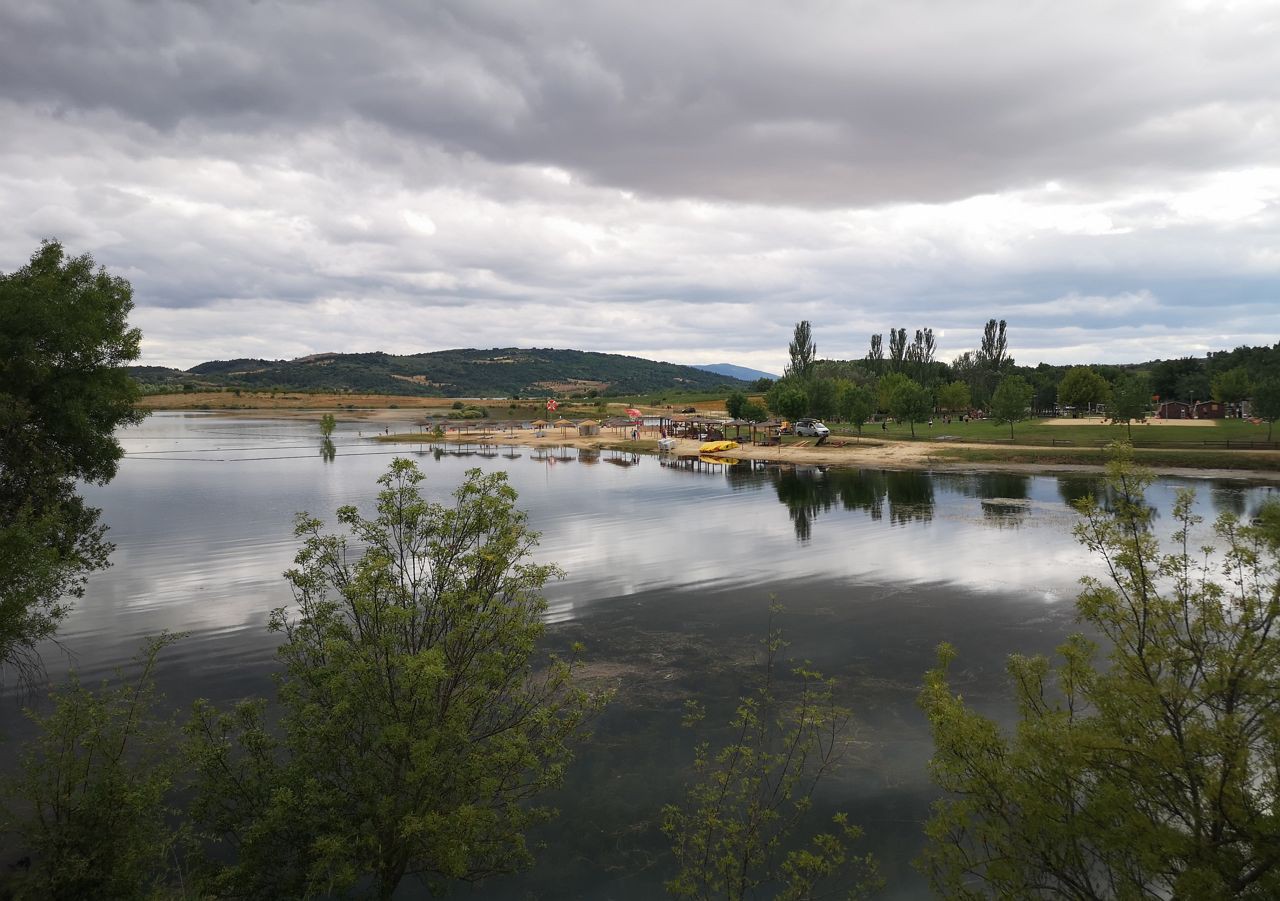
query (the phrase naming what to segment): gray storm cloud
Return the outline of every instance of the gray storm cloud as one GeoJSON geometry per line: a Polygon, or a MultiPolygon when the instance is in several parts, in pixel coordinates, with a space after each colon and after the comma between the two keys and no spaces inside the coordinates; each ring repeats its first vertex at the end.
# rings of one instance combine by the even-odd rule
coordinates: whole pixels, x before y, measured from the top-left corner
{"type": "Polygon", "coordinates": [[[831,354],[862,353],[866,332],[909,323],[943,328],[963,351],[987,316],[1008,315],[1037,355],[1132,359],[1277,339],[1280,178],[1280,10],[1272,3],[748,3],[147,3],[0,3],[0,268],[19,266],[42,236],[55,236],[134,280],[149,361],[189,364],[211,356],[379,348],[391,350],[531,342],[637,352],[688,362],[724,357],[776,369],[791,320],[812,318],[831,354]],[[1094,328],[1092,344],[1067,329],[1094,328]]]}

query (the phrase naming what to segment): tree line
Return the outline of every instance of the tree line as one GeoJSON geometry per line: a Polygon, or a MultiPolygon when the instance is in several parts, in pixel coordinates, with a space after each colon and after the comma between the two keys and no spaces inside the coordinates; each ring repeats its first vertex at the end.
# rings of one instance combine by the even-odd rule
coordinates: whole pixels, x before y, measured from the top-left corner
{"type": "Polygon", "coordinates": [[[1128,366],[1099,365],[1019,367],[1009,354],[1006,320],[989,319],[978,347],[959,354],[950,364],[936,359],[937,343],[932,328],[917,328],[909,341],[906,328],[890,328],[887,353],[882,334],[872,334],[866,356],[856,360],[819,359],[810,321],[797,322],[788,348],[789,362],[781,379],[759,381],[752,386],[763,398],[762,404],[740,389],[728,395],[729,415],[761,423],[771,414],[789,420],[807,417],[848,422],[859,431],[878,414],[908,424],[914,437],[916,424],[940,416],[982,415],[1010,426],[1035,414],[1105,411],[1112,421],[1126,424],[1145,417],[1160,400],[1214,400],[1238,409],[1242,401],[1251,401],[1250,414],[1273,424],[1280,415],[1280,342],[1273,348],[1243,348],[1211,355],[1205,360],[1186,359],[1128,366]]]}

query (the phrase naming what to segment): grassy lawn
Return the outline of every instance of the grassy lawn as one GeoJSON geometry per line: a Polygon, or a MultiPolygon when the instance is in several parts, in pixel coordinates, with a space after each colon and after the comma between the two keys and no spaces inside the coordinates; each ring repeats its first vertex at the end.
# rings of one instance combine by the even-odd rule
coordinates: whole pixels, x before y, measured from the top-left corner
{"type": "MultiPolygon", "coordinates": [[[[1047,448],[1023,447],[992,447],[988,448],[948,447],[944,445],[938,448],[936,456],[944,460],[969,463],[1021,463],[1051,465],[1075,464],[1104,465],[1109,459],[1104,449],[1071,447],[1047,448]]],[[[1189,450],[1150,448],[1137,448],[1134,452],[1135,459],[1142,464],[1153,467],[1236,470],[1280,472],[1280,454],[1259,452],[1215,450],[1189,450]]]]}
{"type": "MultiPolygon", "coordinates": [[[[1202,446],[1205,441],[1212,447],[1221,442],[1264,442],[1267,438],[1267,424],[1256,425],[1244,420],[1213,420],[1209,426],[1148,425],[1139,423],[1132,424],[1132,441],[1136,447],[1179,447],[1202,446]]],[[[1032,420],[1015,424],[1013,444],[1091,448],[1102,442],[1127,439],[1129,433],[1123,425],[1111,425],[1097,419],[1081,419],[1065,424],[1051,424],[1045,420],[1032,420]]],[[[932,427],[925,423],[915,424],[916,440],[936,441],[941,435],[961,441],[997,442],[1010,445],[1008,425],[987,421],[953,422],[945,424],[936,418],[932,427]]],[[[878,423],[864,426],[863,435],[896,440],[911,440],[910,429],[904,424],[891,424],[883,431],[878,423]]],[[[827,424],[838,434],[856,434],[852,426],[827,424]]],[[[1280,441],[1280,431],[1272,436],[1280,441]]]]}

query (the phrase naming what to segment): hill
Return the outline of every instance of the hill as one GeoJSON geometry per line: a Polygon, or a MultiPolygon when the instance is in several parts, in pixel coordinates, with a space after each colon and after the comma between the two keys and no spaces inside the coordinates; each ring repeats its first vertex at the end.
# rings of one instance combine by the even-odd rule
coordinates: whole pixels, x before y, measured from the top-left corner
{"type": "Polygon", "coordinates": [[[707,391],[743,387],[740,379],[700,369],[628,356],[571,350],[505,348],[484,350],[460,349],[400,356],[378,352],[353,354],[325,353],[289,360],[242,359],[204,362],[184,371],[159,367],[134,367],[130,372],[150,390],[218,388],[265,390],[351,392],[429,396],[496,397],[584,394],[594,391],[597,395],[633,395],[667,391],[707,391]]]}
{"type": "Polygon", "coordinates": [[[755,381],[763,378],[777,381],[780,377],[778,375],[750,368],[728,363],[720,363],[716,364],[706,364],[696,365],[695,368],[744,381],[755,381]]]}

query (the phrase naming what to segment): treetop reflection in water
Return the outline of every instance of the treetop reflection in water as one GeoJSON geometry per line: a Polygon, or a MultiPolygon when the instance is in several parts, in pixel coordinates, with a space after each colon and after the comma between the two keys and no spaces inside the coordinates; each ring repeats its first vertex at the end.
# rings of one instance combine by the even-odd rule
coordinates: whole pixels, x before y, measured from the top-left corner
{"type": "Polygon", "coordinates": [[[817,515],[838,505],[846,511],[864,511],[876,522],[887,514],[891,525],[932,520],[934,504],[933,484],[928,474],[916,471],[857,470],[795,467],[767,469],[779,500],[788,507],[798,538],[803,541],[811,537],[812,524],[817,515]]]}

